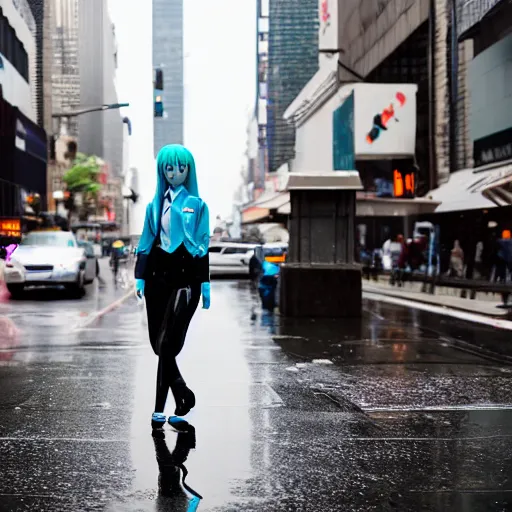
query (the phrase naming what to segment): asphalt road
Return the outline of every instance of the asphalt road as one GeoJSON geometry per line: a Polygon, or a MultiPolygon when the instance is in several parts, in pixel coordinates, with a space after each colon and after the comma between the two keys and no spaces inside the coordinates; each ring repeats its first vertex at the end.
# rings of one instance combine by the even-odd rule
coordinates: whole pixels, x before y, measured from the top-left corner
{"type": "Polygon", "coordinates": [[[187,484],[203,497],[197,510],[222,512],[419,510],[503,511],[512,509],[512,368],[507,357],[480,351],[489,344],[493,351],[511,341],[510,333],[396,306],[366,301],[361,321],[287,321],[260,313],[257,297],[246,282],[222,281],[212,283],[212,309],[196,312],[179,365],[197,398],[197,405],[187,418],[195,431],[178,435],[167,425],[164,438],[151,436],[150,417],[153,410],[156,362],[147,338],[144,312],[131,297],[121,307],[94,321],[94,314],[127,292],[122,290],[90,288],[83,300],[74,300],[59,292],[32,292],[23,299],[0,305],[0,510],[30,510],[187,511],[192,496],[180,485],[176,459],[186,459],[187,484]]]}

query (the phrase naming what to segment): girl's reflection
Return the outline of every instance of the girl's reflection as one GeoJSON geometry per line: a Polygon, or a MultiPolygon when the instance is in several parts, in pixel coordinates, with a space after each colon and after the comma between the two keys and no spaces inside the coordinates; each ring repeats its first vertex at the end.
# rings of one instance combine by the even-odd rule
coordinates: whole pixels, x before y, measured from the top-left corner
{"type": "Polygon", "coordinates": [[[196,444],[195,428],[186,421],[182,421],[173,427],[178,431],[176,444],[172,454],[167,446],[165,439],[165,433],[162,429],[154,430],[152,434],[154,442],[157,462],[159,467],[159,479],[158,483],[159,491],[157,502],[157,511],[188,512],[193,512],[197,510],[202,497],[185,483],[188,472],[184,465],[188,457],[190,450],[195,448],[196,444]],[[180,470],[183,476],[180,482],[180,470]]]}

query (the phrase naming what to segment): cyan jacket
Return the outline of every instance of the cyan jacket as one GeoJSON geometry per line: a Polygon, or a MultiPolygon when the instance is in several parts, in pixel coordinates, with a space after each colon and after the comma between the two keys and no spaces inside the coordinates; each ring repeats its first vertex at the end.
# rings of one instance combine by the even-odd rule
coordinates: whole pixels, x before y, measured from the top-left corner
{"type": "Polygon", "coordinates": [[[171,248],[174,252],[182,243],[189,254],[195,258],[204,258],[208,253],[210,232],[209,225],[209,212],[206,203],[199,197],[194,159],[187,149],[179,145],[170,145],[161,149],[157,158],[157,189],[153,201],[147,206],[143,230],[137,250],[137,262],[134,275],[138,279],[144,279],[148,257],[154,246],[159,243],[164,196],[169,186],[164,173],[167,164],[173,164],[186,163],[189,168],[187,179],[172,203],[171,220],[171,248]]]}

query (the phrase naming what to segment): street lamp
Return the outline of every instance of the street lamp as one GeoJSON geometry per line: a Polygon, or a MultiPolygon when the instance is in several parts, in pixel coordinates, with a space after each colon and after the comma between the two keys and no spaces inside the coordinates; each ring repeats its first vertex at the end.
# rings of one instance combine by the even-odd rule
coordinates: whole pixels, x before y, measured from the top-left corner
{"type": "MultiPolygon", "coordinates": [[[[58,131],[60,135],[67,135],[67,120],[72,117],[76,117],[85,114],[93,112],[103,111],[128,107],[130,103],[115,103],[111,104],[105,104],[98,106],[86,108],[68,112],[53,113],[51,118],[60,120],[59,127],[58,131]]],[[[129,124],[129,128],[131,132],[131,124],[129,124]]]]}
{"type": "Polygon", "coordinates": [[[92,112],[100,111],[104,111],[113,109],[117,109],[129,106],[129,103],[116,103],[112,104],[104,104],[100,106],[92,107],[69,112],[56,113],[52,114],[52,118],[64,118],[75,117],[84,114],[92,112]]]}

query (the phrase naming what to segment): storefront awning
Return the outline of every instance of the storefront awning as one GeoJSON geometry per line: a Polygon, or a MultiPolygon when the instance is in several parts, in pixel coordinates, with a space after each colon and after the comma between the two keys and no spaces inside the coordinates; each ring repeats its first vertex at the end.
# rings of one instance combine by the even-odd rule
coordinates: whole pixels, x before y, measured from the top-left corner
{"type": "Polygon", "coordinates": [[[249,207],[242,212],[242,223],[247,224],[260,222],[268,218],[270,214],[270,210],[263,208],[253,207],[249,207]]]}
{"type": "Polygon", "coordinates": [[[289,193],[285,192],[280,192],[270,196],[266,196],[263,200],[259,200],[251,204],[244,209],[242,213],[242,223],[245,224],[259,222],[265,220],[270,216],[272,211],[277,211],[277,213],[281,213],[279,210],[290,201],[289,193]]]}
{"type": "Polygon", "coordinates": [[[254,205],[258,207],[272,210],[278,209],[290,201],[290,197],[288,192],[282,192],[272,198],[265,201],[259,202],[254,205]]]}
{"type": "Polygon", "coordinates": [[[461,170],[450,175],[449,181],[429,193],[428,197],[441,204],[436,208],[435,213],[492,208],[499,206],[507,206],[512,204],[512,161],[507,161],[497,166],[483,166],[478,168],[461,170]]]}
{"type": "MultiPolygon", "coordinates": [[[[377,217],[405,216],[416,215],[434,212],[439,203],[426,198],[406,199],[380,198],[359,193],[356,202],[356,216],[377,217]]],[[[277,213],[281,215],[290,215],[291,211],[291,206],[288,194],[287,201],[277,209],[277,213]]]]}
{"type": "Polygon", "coordinates": [[[430,199],[424,198],[405,199],[399,198],[381,198],[373,196],[369,196],[364,193],[358,193],[356,203],[356,217],[402,217],[418,215],[422,214],[433,213],[440,204],[430,199]]]}
{"type": "Polygon", "coordinates": [[[498,206],[508,206],[512,205],[512,161],[511,163],[500,168],[494,173],[490,175],[477,185],[477,189],[482,193],[482,195],[494,203],[498,206]]]}

